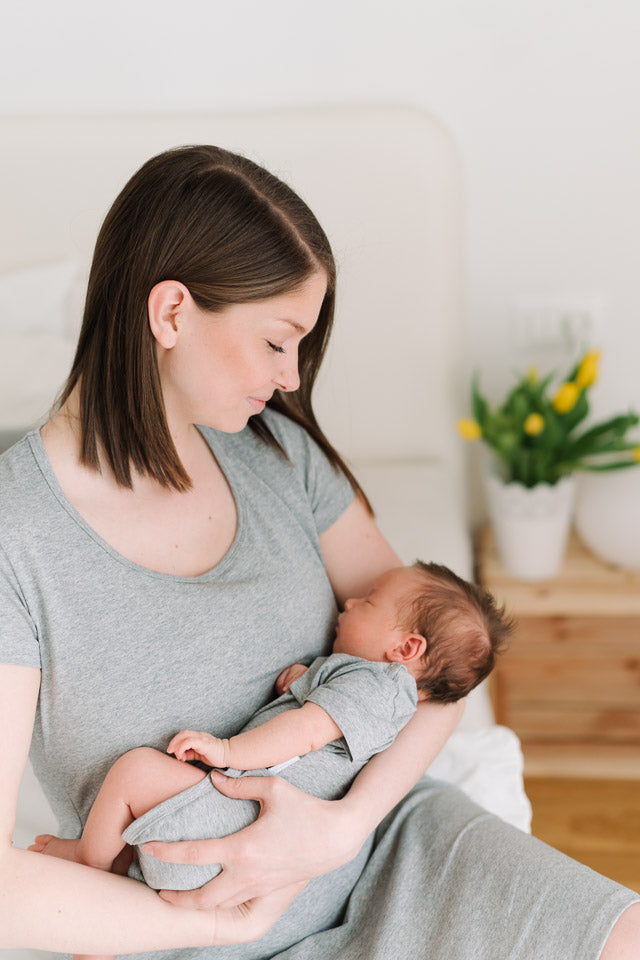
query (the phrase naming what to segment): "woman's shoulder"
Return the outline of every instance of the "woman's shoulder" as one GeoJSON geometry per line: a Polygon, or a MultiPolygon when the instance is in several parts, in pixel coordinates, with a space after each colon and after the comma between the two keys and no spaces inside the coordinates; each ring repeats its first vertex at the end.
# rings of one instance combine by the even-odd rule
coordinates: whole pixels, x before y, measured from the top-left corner
{"type": "Polygon", "coordinates": [[[13,506],[21,502],[30,500],[35,488],[41,483],[42,475],[33,451],[33,442],[38,431],[34,430],[24,436],[3,452],[0,456],[0,509],[9,503],[13,506]]]}
{"type": "Polygon", "coordinates": [[[25,537],[37,536],[47,520],[47,485],[34,451],[34,438],[38,431],[32,431],[0,455],[0,549],[10,552],[14,549],[21,550],[24,546],[25,537]]]}

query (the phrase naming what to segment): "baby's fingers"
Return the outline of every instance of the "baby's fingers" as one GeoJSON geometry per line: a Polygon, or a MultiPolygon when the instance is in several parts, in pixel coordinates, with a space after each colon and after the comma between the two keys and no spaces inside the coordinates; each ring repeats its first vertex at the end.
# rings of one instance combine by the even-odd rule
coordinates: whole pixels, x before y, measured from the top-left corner
{"type": "Polygon", "coordinates": [[[283,670],[278,677],[275,684],[276,692],[280,695],[288,691],[290,683],[291,682],[287,683],[287,680],[289,673],[290,668],[288,667],[283,670]]]}
{"type": "MultiPolygon", "coordinates": [[[[295,664],[285,668],[279,676],[276,682],[276,690],[279,695],[288,692],[292,683],[302,674],[298,668],[300,666],[295,664]]],[[[302,672],[304,672],[304,668],[302,668],[302,672]]]]}
{"type": "Polygon", "coordinates": [[[197,732],[188,730],[184,730],[175,735],[170,742],[167,748],[167,753],[174,753],[178,758],[182,759],[181,754],[194,744],[195,740],[201,735],[197,732]]]}

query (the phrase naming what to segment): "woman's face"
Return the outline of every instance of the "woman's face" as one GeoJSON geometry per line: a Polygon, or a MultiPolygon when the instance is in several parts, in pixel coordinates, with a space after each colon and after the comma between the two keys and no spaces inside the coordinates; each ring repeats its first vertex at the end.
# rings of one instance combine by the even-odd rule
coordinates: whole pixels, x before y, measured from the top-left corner
{"type": "Polygon", "coordinates": [[[242,430],[251,415],[260,413],[275,390],[292,391],[298,389],[298,348],[301,341],[315,326],[326,290],[326,276],[319,272],[312,275],[296,290],[261,301],[231,305],[216,313],[201,310],[189,296],[179,310],[179,334],[174,347],[159,354],[159,366],[165,404],[170,425],[199,423],[230,433],[242,430]]]}

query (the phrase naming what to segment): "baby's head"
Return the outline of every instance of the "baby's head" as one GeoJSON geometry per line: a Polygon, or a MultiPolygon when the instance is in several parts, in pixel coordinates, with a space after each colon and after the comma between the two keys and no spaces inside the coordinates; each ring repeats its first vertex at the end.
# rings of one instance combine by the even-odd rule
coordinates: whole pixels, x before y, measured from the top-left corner
{"type": "Polygon", "coordinates": [[[419,698],[452,703],[465,696],[489,674],[513,627],[512,622],[487,591],[460,578],[445,566],[418,561],[412,566],[390,570],[377,579],[370,591],[363,598],[347,600],[338,620],[334,652],[345,653],[371,660],[402,663],[416,679],[419,698]]]}

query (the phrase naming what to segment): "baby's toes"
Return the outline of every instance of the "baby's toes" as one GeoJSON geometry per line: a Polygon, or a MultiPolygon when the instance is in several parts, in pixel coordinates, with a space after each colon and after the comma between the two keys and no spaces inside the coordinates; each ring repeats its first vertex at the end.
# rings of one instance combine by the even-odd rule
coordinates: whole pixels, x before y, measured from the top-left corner
{"type": "Polygon", "coordinates": [[[34,840],[33,844],[27,849],[34,852],[43,852],[50,842],[54,839],[53,835],[46,834],[44,835],[38,835],[34,840]]]}

